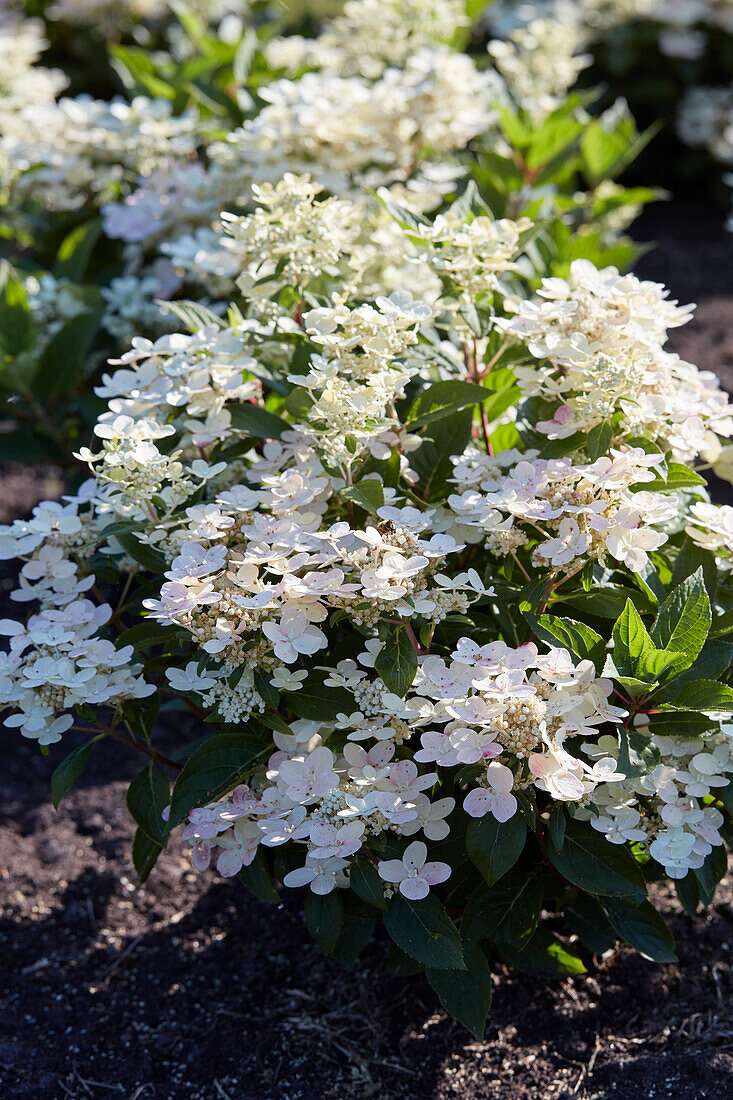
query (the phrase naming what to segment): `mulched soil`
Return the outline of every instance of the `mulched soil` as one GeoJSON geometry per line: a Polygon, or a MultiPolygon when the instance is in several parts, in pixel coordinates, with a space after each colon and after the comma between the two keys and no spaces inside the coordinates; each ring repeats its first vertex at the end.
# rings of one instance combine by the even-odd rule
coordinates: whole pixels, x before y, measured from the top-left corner
{"type": "MultiPolygon", "coordinates": [[[[496,969],[493,1011],[485,1042],[477,1043],[443,1013],[426,984],[383,974],[381,942],[370,946],[351,973],[326,960],[308,938],[294,902],[276,909],[260,904],[232,883],[194,874],[181,846],[164,853],[147,885],[139,886],[128,858],[133,826],[125,808],[125,781],[137,767],[120,746],[110,745],[90,760],[84,780],[54,812],[48,797],[48,776],[64,753],[55,745],[46,759],[11,731],[1,731],[5,741],[0,786],[0,1100],[152,1100],[515,1100],[672,1098],[679,1100],[733,1097],[733,885],[725,879],[709,912],[691,921],[668,892],[663,901],[678,942],[679,964],[657,967],[623,950],[606,959],[587,959],[588,975],[554,985],[496,969]]],[[[653,209],[638,225],[639,239],[660,242],[639,266],[644,276],[665,281],[680,299],[700,302],[697,319],[675,335],[676,351],[702,366],[719,372],[733,389],[733,241],[689,203],[653,209]]],[[[37,498],[60,492],[56,473],[11,469],[2,476],[0,522],[27,511],[37,498]]]]}

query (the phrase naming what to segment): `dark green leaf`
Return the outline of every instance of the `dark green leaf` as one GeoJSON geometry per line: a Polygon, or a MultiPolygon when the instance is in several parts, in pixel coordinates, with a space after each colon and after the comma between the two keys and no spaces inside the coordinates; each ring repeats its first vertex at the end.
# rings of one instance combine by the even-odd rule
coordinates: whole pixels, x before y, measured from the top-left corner
{"type": "Polygon", "coordinates": [[[705,712],[733,712],[733,689],[719,682],[706,680],[702,680],[697,682],[684,684],[680,692],[671,700],[677,708],[684,710],[697,710],[705,712]]]}
{"type": "Polygon", "coordinates": [[[498,946],[501,954],[510,965],[526,973],[546,975],[552,977],[572,976],[585,973],[586,969],[581,959],[570,951],[561,941],[545,928],[539,928],[527,944],[518,951],[513,944],[503,943],[498,946]]]}
{"type": "Polygon", "coordinates": [[[464,941],[468,944],[487,939],[493,942],[506,942],[521,945],[532,936],[537,927],[542,907],[543,889],[540,879],[514,868],[492,887],[482,884],[471,895],[462,920],[461,930],[464,941]]]}
{"type": "Polygon", "coordinates": [[[578,936],[585,947],[592,952],[600,954],[614,947],[617,937],[607,918],[601,905],[596,899],[586,894],[579,894],[565,909],[567,921],[570,927],[578,936]]]}
{"type": "Polygon", "coordinates": [[[275,439],[280,437],[282,432],[289,429],[290,425],[280,417],[257,405],[247,403],[227,405],[227,410],[231,415],[231,422],[234,429],[241,431],[254,438],[269,439],[275,439]]]}
{"type": "Polygon", "coordinates": [[[191,753],[176,781],[172,793],[169,826],[173,828],[185,820],[191,810],[222,797],[244,781],[258,764],[265,761],[273,749],[271,743],[239,731],[216,734],[208,738],[191,753]]]}
{"type": "Polygon", "coordinates": [[[133,864],[141,882],[145,882],[163,849],[145,833],[139,826],[133,839],[132,852],[133,864]]]}
{"type": "Polygon", "coordinates": [[[566,824],[566,819],[564,807],[563,803],[558,803],[550,814],[548,825],[549,833],[553,844],[556,850],[561,850],[564,844],[566,824]]]}
{"type": "Polygon", "coordinates": [[[410,455],[410,464],[419,476],[419,489],[425,500],[432,503],[445,499],[455,488],[448,484],[448,478],[452,476],[453,468],[449,457],[463,453],[470,439],[473,414],[472,409],[467,408],[442,417],[426,426],[419,434],[423,437],[423,444],[410,455]]]}
{"type": "Polygon", "coordinates": [[[163,819],[163,811],[170,803],[170,785],[168,779],[162,771],[152,762],[135,776],[131,782],[127,794],[127,808],[139,827],[145,832],[150,839],[162,847],[166,845],[168,834],[168,825],[163,819]]]}
{"type": "Polygon", "coordinates": [[[283,693],[291,709],[297,717],[312,721],[328,721],[336,718],[339,713],[351,714],[356,708],[354,697],[345,688],[325,686],[324,681],[327,674],[312,669],[299,691],[283,693]]]}
{"type": "Polygon", "coordinates": [[[466,831],[466,848],[469,858],[479,871],[489,886],[498,881],[518,860],[524,848],[527,831],[526,823],[518,812],[506,822],[500,823],[491,815],[470,822],[466,831]]]}
{"type": "Polygon", "coordinates": [[[586,445],[590,461],[594,462],[599,458],[608,454],[613,435],[613,427],[608,421],[604,421],[594,427],[588,432],[586,445]]]}
{"type": "Polygon", "coordinates": [[[412,958],[434,969],[465,969],[459,934],[437,897],[432,893],[420,901],[412,901],[399,894],[395,895],[388,905],[384,915],[384,923],[388,933],[397,946],[412,958]]]}
{"type": "Polygon", "coordinates": [[[239,873],[238,878],[255,897],[267,904],[279,904],[281,900],[273,885],[272,879],[261,848],[257,852],[253,860],[248,866],[244,866],[239,873]]]}
{"type": "Polygon", "coordinates": [[[660,607],[651,631],[651,638],[658,647],[680,655],[678,659],[669,666],[669,672],[680,671],[688,667],[701,651],[708,634],[711,623],[710,602],[703,578],[703,572],[701,567],[674,589],[660,607]]]}
{"type": "Polygon", "coordinates": [[[459,380],[438,381],[425,389],[416,399],[407,414],[406,419],[408,430],[412,431],[451,413],[477,404],[487,399],[490,395],[490,391],[477,384],[459,380]]]}
{"type": "Polygon", "coordinates": [[[605,896],[621,896],[643,901],[646,895],[645,881],[641,870],[631,854],[625,847],[609,845],[603,836],[588,825],[577,821],[567,821],[563,848],[558,850],[553,844],[550,836],[547,847],[548,855],[555,868],[571,883],[590,893],[605,896]]]}
{"type": "Polygon", "coordinates": [[[375,670],[381,678],[388,690],[404,698],[414,680],[418,666],[417,654],[413,644],[404,628],[398,627],[383,645],[375,660],[375,670]]]}
{"type": "Polygon", "coordinates": [[[492,999],[492,977],[486,958],[481,948],[475,945],[463,949],[467,970],[426,968],[426,978],[438,997],[443,1008],[460,1023],[479,1041],[483,1039],[486,1022],[492,999]]]}
{"type": "Polygon", "coordinates": [[[674,939],[662,917],[648,900],[636,906],[618,897],[604,903],[604,908],[609,921],[619,937],[646,958],[659,963],[668,963],[678,961],[674,950],[674,939]]]}
{"type": "Polygon", "coordinates": [[[376,869],[366,860],[358,857],[352,864],[349,879],[351,888],[360,899],[378,909],[386,909],[386,902],[384,896],[382,881],[376,869]]]}
{"type": "Polygon", "coordinates": [[[319,895],[309,891],[305,906],[305,916],[308,929],[323,951],[327,954],[331,954],[335,948],[342,930],[344,917],[342,905],[338,890],[334,890],[324,895],[319,895]]]}
{"type": "Polygon", "coordinates": [[[99,737],[95,737],[73,750],[57,767],[54,771],[51,778],[52,801],[54,808],[58,809],[61,800],[68,790],[82,775],[92,750],[99,737]]]}
{"type": "Polygon", "coordinates": [[[580,660],[589,659],[598,667],[602,667],[605,654],[605,641],[596,631],[584,624],[571,619],[549,614],[538,616],[525,612],[524,616],[536,637],[552,646],[559,644],[580,660]]]}

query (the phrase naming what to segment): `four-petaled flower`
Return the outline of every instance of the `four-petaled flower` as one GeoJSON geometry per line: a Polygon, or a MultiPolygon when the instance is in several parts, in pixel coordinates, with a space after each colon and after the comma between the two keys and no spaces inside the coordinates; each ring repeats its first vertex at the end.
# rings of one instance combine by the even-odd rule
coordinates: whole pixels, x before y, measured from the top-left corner
{"type": "Polygon", "coordinates": [[[451,869],[448,864],[438,861],[426,863],[427,847],[422,841],[415,841],[406,848],[402,858],[379,862],[378,871],[381,878],[388,882],[396,885],[403,896],[411,900],[419,900],[427,897],[431,886],[437,885],[445,881],[450,877],[451,869]]]}

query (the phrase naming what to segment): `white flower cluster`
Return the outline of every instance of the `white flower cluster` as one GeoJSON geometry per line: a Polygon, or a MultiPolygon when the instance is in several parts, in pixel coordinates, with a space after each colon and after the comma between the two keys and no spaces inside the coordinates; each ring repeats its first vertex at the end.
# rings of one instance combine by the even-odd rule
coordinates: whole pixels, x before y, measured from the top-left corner
{"type": "MultiPolygon", "coordinates": [[[[386,832],[409,837],[420,831],[433,842],[447,837],[455,800],[448,796],[432,802],[427,794],[440,776],[422,767],[461,768],[473,777],[462,807],[471,818],[490,816],[503,823],[519,813],[517,794],[533,786],[568,806],[572,815],[593,825],[611,843],[642,842],[674,879],[699,866],[721,839],[722,813],[702,802],[707,794],[727,784],[733,765],[733,739],[726,731],[697,739],[651,736],[661,761],[643,780],[630,780],[618,769],[618,738],[599,734],[598,726],[621,723],[627,712],[610,702],[611,681],[598,677],[590,661],[574,663],[566,650],[554,649],[542,655],[532,643],[513,650],[501,641],[481,646],[463,637],[448,662],[432,655],[421,659],[412,694],[405,701],[388,692],[378,677],[369,677],[380,644],[371,642],[356,660],[341,660],[325,683],[346,687],[356,697],[358,712],[339,715],[334,728],[351,730],[342,752],[336,754],[323,743],[332,730],[315,722],[295,722],[290,736],[275,732],[276,752],[247,788],[191,813],[184,835],[192,844],[195,866],[207,868],[213,847],[220,849],[216,867],[224,876],[233,875],[253,860],[258,848],[299,841],[305,851],[305,865],[285,875],[286,886],[306,885],[319,894],[348,885],[349,861],[368,839],[386,832]],[[420,729],[421,748],[414,752],[411,741],[420,729]],[[408,744],[413,757],[403,755],[408,744]]],[[[413,887],[410,860],[415,855],[421,869],[427,852],[412,845],[404,853],[405,870],[388,861],[377,865],[382,878],[410,897],[421,897],[451,874],[449,865],[439,864],[440,872],[413,887]]]]}
{"type": "Polygon", "coordinates": [[[25,624],[9,619],[0,621],[0,632],[11,639],[9,652],[2,655],[2,669],[0,673],[0,702],[14,711],[5,718],[5,726],[18,727],[23,736],[37,740],[43,746],[57,742],[73,723],[71,711],[83,705],[118,705],[125,700],[142,698],[155,691],[155,686],[144,681],[136,664],[130,662],[134,652],[132,645],[117,649],[112,641],[97,636],[100,629],[109,621],[113,611],[108,604],[96,604],[86,597],[95,580],[87,565],[95,537],[96,523],[81,496],[60,505],[48,501],[35,508],[31,519],[0,528],[0,555],[3,560],[22,558],[19,586],[10,596],[21,603],[36,602],[40,605],[25,624]]]}
{"type": "MultiPolygon", "coordinates": [[[[733,728],[725,726],[703,737],[692,738],[651,734],[650,742],[660,755],[660,763],[640,779],[625,778],[611,787],[600,788],[593,797],[594,811],[579,806],[576,816],[587,821],[612,844],[643,843],[672,879],[684,879],[689,869],[700,869],[713,848],[724,844],[719,831],[725,820],[719,810],[705,803],[705,799],[728,785],[733,764],[733,728]]],[[[596,746],[583,745],[587,753],[613,751],[617,739],[601,736],[596,746]]]]}
{"type": "Polygon", "coordinates": [[[437,47],[422,49],[408,56],[402,68],[387,68],[376,81],[329,72],[306,72],[299,80],[279,79],[259,90],[266,104],[259,114],[229,135],[227,141],[212,145],[208,152],[215,166],[229,177],[231,201],[246,199],[248,180],[277,180],[287,171],[300,174],[314,170],[330,193],[343,194],[361,186],[376,188],[391,183],[405,183],[417,174],[424,186],[431,185],[432,202],[440,200],[440,177],[448,179],[449,158],[463,150],[472,139],[489,131],[496,117],[496,105],[502,89],[493,71],[480,72],[468,55],[437,47]],[[441,166],[437,183],[430,179],[430,166],[437,161],[441,166]]]}
{"type": "Polygon", "coordinates": [[[692,308],[668,301],[663,287],[629,275],[621,276],[615,268],[599,270],[585,260],[573,261],[568,279],[543,279],[538,299],[506,303],[516,310],[514,318],[497,320],[497,328],[523,341],[540,364],[517,369],[518,382],[526,395],[540,395],[557,405],[551,418],[535,426],[550,439],[565,439],[577,431],[586,431],[620,413],[620,426],[624,433],[660,441],[680,462],[689,462],[701,453],[715,457],[720,449],[718,437],[733,435],[733,410],[715,375],[700,370],[664,349],[668,329],[688,322],[692,308]]]}
{"type": "Polygon", "coordinates": [[[638,447],[614,451],[589,465],[575,465],[567,458],[542,460],[529,451],[517,461],[516,452],[503,452],[494,458],[473,450],[454,460],[454,478],[463,492],[449,497],[449,505],[458,518],[458,532],[469,542],[483,541],[492,554],[515,555],[517,550],[539,536],[543,537],[533,552],[533,560],[540,568],[550,566],[572,577],[591,558],[604,564],[611,559],[622,563],[635,574],[646,569],[649,551],[656,550],[668,540],[665,532],[654,529],[677,516],[677,505],[664,494],[644,491],[642,485],[653,479],[663,457],[659,454],[649,455],[638,447]]]}
{"type": "Polygon", "coordinates": [[[294,72],[307,68],[327,69],[345,76],[361,76],[371,79],[379,78],[387,67],[402,67],[411,55],[423,48],[451,42],[457,33],[468,24],[464,2],[456,0],[346,0],[342,13],[326,23],[317,39],[306,39],[297,35],[274,39],[266,46],[265,55],[273,68],[294,72]]]}
{"type": "Polygon", "coordinates": [[[103,195],[116,185],[158,173],[172,159],[184,159],[195,153],[199,121],[197,113],[191,110],[174,117],[170,100],[136,97],[130,104],[118,98],[109,102],[82,96],[40,103],[33,97],[20,109],[0,118],[0,157],[4,186],[11,187],[15,202],[40,201],[48,210],[71,210],[83,205],[89,195],[103,195]]]}
{"type": "Polygon", "coordinates": [[[514,100],[534,120],[539,122],[562,103],[582,70],[591,63],[591,55],[581,52],[587,42],[587,29],[575,19],[553,17],[534,19],[525,26],[519,26],[505,39],[494,39],[489,44],[489,51],[514,100]]]}

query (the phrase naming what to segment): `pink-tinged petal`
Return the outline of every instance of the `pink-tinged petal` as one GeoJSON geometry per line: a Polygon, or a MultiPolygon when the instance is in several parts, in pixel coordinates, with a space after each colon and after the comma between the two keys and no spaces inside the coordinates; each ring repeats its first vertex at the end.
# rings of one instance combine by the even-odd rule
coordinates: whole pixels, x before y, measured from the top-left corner
{"type": "Polygon", "coordinates": [[[427,846],[421,841],[413,841],[406,849],[403,855],[403,863],[405,867],[420,870],[425,863],[427,856],[427,846]]]}
{"type": "Polygon", "coordinates": [[[501,794],[493,797],[491,807],[491,812],[496,820],[503,823],[513,817],[517,810],[517,801],[514,795],[510,794],[501,794]]]}
{"type": "Polygon", "coordinates": [[[429,886],[426,880],[420,876],[415,878],[406,878],[400,884],[399,889],[401,894],[410,900],[421,900],[428,896],[429,892],[429,886]]]}
{"type": "Polygon", "coordinates": [[[489,791],[483,788],[476,788],[467,795],[464,801],[463,808],[468,815],[474,818],[481,818],[487,814],[490,810],[493,797],[489,791]]]}
{"type": "Polygon", "coordinates": [[[540,753],[532,753],[528,759],[528,766],[533,775],[539,778],[544,778],[553,770],[554,762],[548,755],[540,753]]]}
{"type": "Polygon", "coordinates": [[[286,874],[283,880],[284,885],[291,888],[296,888],[307,885],[312,882],[317,873],[313,868],[303,866],[293,870],[286,874]]]}
{"type": "Polygon", "coordinates": [[[374,767],[378,768],[383,766],[389,762],[393,756],[395,751],[395,747],[392,741],[387,740],[378,744],[371,749],[368,754],[368,758],[374,767]]]}
{"type": "Polygon", "coordinates": [[[224,877],[231,877],[237,874],[241,870],[243,863],[243,853],[237,849],[231,849],[222,851],[217,860],[217,871],[224,877]]]}
{"type": "Polygon", "coordinates": [[[310,838],[313,843],[319,846],[323,846],[334,843],[336,837],[336,829],[332,824],[325,822],[314,822],[310,828],[310,838]]]}
{"type": "Polygon", "coordinates": [[[390,772],[390,780],[396,786],[408,785],[413,781],[417,774],[417,769],[414,763],[409,760],[402,760],[393,766],[390,772]]]}
{"type": "Polygon", "coordinates": [[[392,883],[397,883],[406,878],[407,874],[406,868],[401,860],[389,860],[378,863],[378,872],[381,878],[386,881],[392,883]]]}
{"type": "Polygon", "coordinates": [[[574,801],[583,797],[585,790],[581,781],[574,775],[567,773],[559,773],[548,781],[560,799],[574,801]]]}
{"type": "Polygon", "coordinates": [[[449,878],[452,872],[450,866],[443,862],[437,861],[425,863],[420,876],[431,886],[436,885],[445,881],[449,878]]]}
{"type": "Polygon", "coordinates": [[[192,861],[195,868],[199,871],[204,871],[209,867],[211,859],[211,852],[209,846],[197,845],[192,850],[192,861]]]}
{"type": "Polygon", "coordinates": [[[316,894],[321,896],[331,893],[335,887],[335,880],[333,876],[329,875],[320,874],[315,877],[311,883],[311,891],[316,894]]]}

